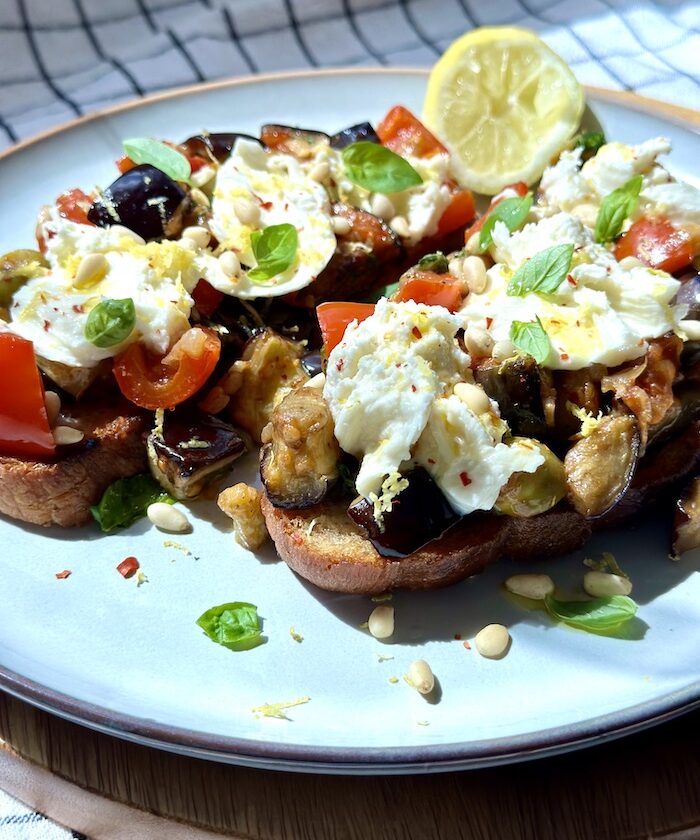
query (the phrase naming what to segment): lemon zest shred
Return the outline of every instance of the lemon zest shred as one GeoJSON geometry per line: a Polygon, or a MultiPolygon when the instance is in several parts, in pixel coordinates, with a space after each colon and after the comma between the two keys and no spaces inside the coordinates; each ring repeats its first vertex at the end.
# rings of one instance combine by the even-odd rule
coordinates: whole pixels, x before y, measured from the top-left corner
{"type": "Polygon", "coordinates": [[[285,710],[308,703],[311,699],[308,695],[294,700],[284,702],[263,704],[251,710],[258,717],[266,717],[287,720],[292,720],[285,714],[285,710]]]}

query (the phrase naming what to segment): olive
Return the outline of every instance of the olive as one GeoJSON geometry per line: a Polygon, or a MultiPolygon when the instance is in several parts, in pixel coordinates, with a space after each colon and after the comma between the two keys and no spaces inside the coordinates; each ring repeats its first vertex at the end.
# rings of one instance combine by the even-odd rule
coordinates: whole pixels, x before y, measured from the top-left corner
{"type": "Polygon", "coordinates": [[[375,520],[373,503],[365,498],[358,498],[348,509],[349,517],[366,532],[368,537],[381,556],[400,557],[411,554],[432,540],[437,538],[460,519],[459,515],[452,509],[447,500],[426,470],[420,467],[407,472],[403,477],[408,480],[408,486],[393,498],[391,505],[391,510],[383,513],[381,525],[375,520]]]}
{"type": "Polygon", "coordinates": [[[341,130],[330,138],[330,144],[333,149],[341,150],[354,142],[363,141],[377,143],[381,142],[372,125],[368,122],[364,122],[341,130]]]}
{"type": "Polygon", "coordinates": [[[46,273],[48,263],[40,252],[27,249],[20,249],[6,253],[0,257],[0,306],[6,309],[10,306],[14,293],[29,280],[46,273]]]}
{"type": "Polygon", "coordinates": [[[676,297],[676,304],[688,305],[688,311],[684,318],[697,320],[700,319],[700,274],[693,272],[679,278],[682,282],[676,297]]]}
{"type": "Polygon", "coordinates": [[[185,191],[173,180],[160,170],[148,164],[141,164],[131,169],[122,175],[103,191],[90,208],[87,215],[90,222],[105,228],[117,224],[123,225],[147,240],[159,239],[171,233],[172,224],[186,197],[185,191]]]}
{"type": "Polygon", "coordinates": [[[260,144],[259,139],[247,134],[233,133],[213,133],[192,136],[180,145],[186,155],[195,155],[207,159],[212,157],[221,163],[230,155],[236,140],[240,138],[260,144]]]}
{"type": "Polygon", "coordinates": [[[539,441],[532,440],[528,441],[535,446],[546,459],[534,473],[520,472],[513,473],[501,491],[495,507],[498,512],[514,517],[527,518],[544,512],[555,506],[567,493],[566,475],[563,462],[547,447],[539,441]]]}

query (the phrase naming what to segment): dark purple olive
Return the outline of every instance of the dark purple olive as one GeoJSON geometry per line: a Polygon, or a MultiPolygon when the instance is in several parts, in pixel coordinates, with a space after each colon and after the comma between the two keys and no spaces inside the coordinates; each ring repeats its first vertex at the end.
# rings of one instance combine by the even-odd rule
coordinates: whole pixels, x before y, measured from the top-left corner
{"type": "Polygon", "coordinates": [[[232,463],[245,452],[245,444],[233,426],[216,417],[188,407],[165,413],[162,429],[156,429],[148,436],[147,449],[151,471],[160,484],[177,499],[186,499],[196,497],[208,483],[218,478],[227,471],[232,463]]]}
{"type": "Polygon", "coordinates": [[[260,144],[260,140],[250,135],[238,133],[213,133],[193,136],[180,144],[187,155],[195,155],[207,159],[213,157],[220,163],[229,156],[236,141],[240,138],[260,144]]]}
{"type": "Polygon", "coordinates": [[[676,296],[676,303],[689,306],[688,312],[685,318],[690,319],[700,319],[700,274],[693,272],[684,275],[679,278],[682,284],[676,296]]]}
{"type": "Polygon", "coordinates": [[[323,362],[320,351],[305,353],[301,360],[301,365],[309,376],[313,377],[323,372],[323,362]]]}
{"type": "Polygon", "coordinates": [[[96,225],[106,228],[117,224],[125,226],[147,240],[159,239],[173,232],[172,226],[186,197],[185,191],[174,181],[160,170],[148,164],[140,164],[122,175],[103,191],[90,208],[87,215],[89,220],[96,225]]]}
{"type": "Polygon", "coordinates": [[[334,135],[330,139],[330,144],[332,148],[339,150],[343,149],[353,143],[361,141],[366,141],[376,143],[381,142],[372,125],[368,122],[364,122],[344,129],[334,135]]]}
{"type": "Polygon", "coordinates": [[[407,556],[441,535],[460,518],[450,505],[427,471],[421,467],[407,472],[404,476],[409,482],[408,486],[393,499],[390,511],[383,514],[382,528],[375,519],[373,503],[364,498],[357,499],[348,509],[349,517],[366,532],[368,537],[380,555],[391,557],[407,556]]]}

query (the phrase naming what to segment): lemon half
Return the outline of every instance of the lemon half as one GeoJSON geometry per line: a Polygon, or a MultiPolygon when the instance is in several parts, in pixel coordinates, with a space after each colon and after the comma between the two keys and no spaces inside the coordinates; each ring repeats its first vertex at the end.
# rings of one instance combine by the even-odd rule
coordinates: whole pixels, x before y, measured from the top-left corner
{"type": "Polygon", "coordinates": [[[582,87],[566,63],[532,32],[520,28],[489,27],[472,30],[453,43],[438,61],[430,74],[424,106],[424,121],[446,144],[453,156],[453,170],[461,185],[481,193],[493,195],[509,184],[520,181],[532,184],[539,178],[552,157],[558,153],[577,129],[584,109],[584,97],[582,87]]]}

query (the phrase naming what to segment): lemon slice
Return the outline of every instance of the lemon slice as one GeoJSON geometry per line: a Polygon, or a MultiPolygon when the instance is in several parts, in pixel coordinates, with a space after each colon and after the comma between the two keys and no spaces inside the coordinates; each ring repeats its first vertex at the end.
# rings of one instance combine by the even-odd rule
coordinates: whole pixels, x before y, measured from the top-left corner
{"type": "Polygon", "coordinates": [[[430,74],[424,106],[424,121],[446,144],[453,156],[453,170],[461,185],[485,194],[493,195],[509,184],[520,181],[532,184],[539,178],[552,157],[560,151],[578,127],[584,108],[583,90],[568,65],[532,32],[520,28],[491,27],[472,30],[453,43],[438,61],[430,74]]]}

